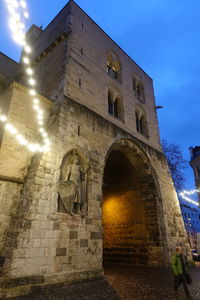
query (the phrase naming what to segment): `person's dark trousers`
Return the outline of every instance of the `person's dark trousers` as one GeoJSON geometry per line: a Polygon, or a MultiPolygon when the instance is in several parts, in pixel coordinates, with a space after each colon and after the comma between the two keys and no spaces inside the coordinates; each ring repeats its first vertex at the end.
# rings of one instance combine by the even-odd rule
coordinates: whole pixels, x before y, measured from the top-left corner
{"type": "Polygon", "coordinates": [[[174,288],[175,292],[177,292],[180,285],[183,284],[184,291],[186,295],[187,298],[190,299],[191,299],[190,293],[188,288],[186,278],[184,274],[177,276],[175,276],[174,283],[174,288]]]}

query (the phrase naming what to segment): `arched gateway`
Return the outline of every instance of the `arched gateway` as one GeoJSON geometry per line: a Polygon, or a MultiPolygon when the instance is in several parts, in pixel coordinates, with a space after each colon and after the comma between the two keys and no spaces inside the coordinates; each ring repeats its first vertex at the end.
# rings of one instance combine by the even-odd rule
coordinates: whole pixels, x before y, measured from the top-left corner
{"type": "Polygon", "coordinates": [[[163,211],[159,203],[161,201],[160,196],[159,188],[155,173],[145,152],[132,141],[126,140],[119,140],[111,146],[107,154],[103,178],[103,229],[104,233],[103,246],[103,256],[104,262],[115,262],[137,264],[162,264],[164,259],[163,247],[165,243],[162,222],[163,211]]]}

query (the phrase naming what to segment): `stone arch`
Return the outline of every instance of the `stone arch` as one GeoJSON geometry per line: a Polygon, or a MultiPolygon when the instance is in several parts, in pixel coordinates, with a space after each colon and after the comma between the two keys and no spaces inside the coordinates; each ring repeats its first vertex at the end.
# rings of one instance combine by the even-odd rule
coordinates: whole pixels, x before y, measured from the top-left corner
{"type": "Polygon", "coordinates": [[[131,140],[122,139],[115,142],[109,149],[106,156],[103,178],[103,204],[104,252],[104,262],[110,261],[115,262],[135,264],[162,264],[164,252],[164,227],[160,222],[160,218],[163,212],[159,204],[161,200],[158,181],[157,182],[156,174],[151,165],[149,157],[141,147],[131,140]]]}

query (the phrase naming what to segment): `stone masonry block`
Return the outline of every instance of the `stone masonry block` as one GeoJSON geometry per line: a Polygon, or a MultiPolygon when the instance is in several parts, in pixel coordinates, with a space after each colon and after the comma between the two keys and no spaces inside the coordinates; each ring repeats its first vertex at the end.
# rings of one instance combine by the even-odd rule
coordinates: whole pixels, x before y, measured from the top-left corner
{"type": "Polygon", "coordinates": [[[78,237],[78,232],[76,231],[70,231],[69,235],[69,239],[77,239],[78,237]]]}
{"type": "Polygon", "coordinates": [[[102,232],[91,232],[90,238],[93,239],[102,239],[102,232]]]}
{"type": "Polygon", "coordinates": [[[80,242],[80,247],[88,247],[88,240],[86,239],[81,239],[80,242]]]}
{"type": "Polygon", "coordinates": [[[66,256],[66,248],[56,248],[56,256],[66,256]]]}

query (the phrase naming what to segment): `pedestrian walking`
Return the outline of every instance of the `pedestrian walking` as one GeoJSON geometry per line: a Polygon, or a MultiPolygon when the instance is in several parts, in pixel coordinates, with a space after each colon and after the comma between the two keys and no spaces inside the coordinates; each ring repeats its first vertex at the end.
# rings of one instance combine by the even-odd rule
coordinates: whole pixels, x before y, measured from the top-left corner
{"type": "Polygon", "coordinates": [[[184,257],[182,247],[178,246],[176,246],[176,250],[175,252],[172,256],[172,267],[175,274],[174,283],[174,290],[176,294],[176,299],[178,299],[178,288],[181,286],[179,285],[183,285],[184,290],[187,299],[192,299],[188,288],[188,284],[191,284],[192,282],[188,269],[186,258],[184,257]]]}

